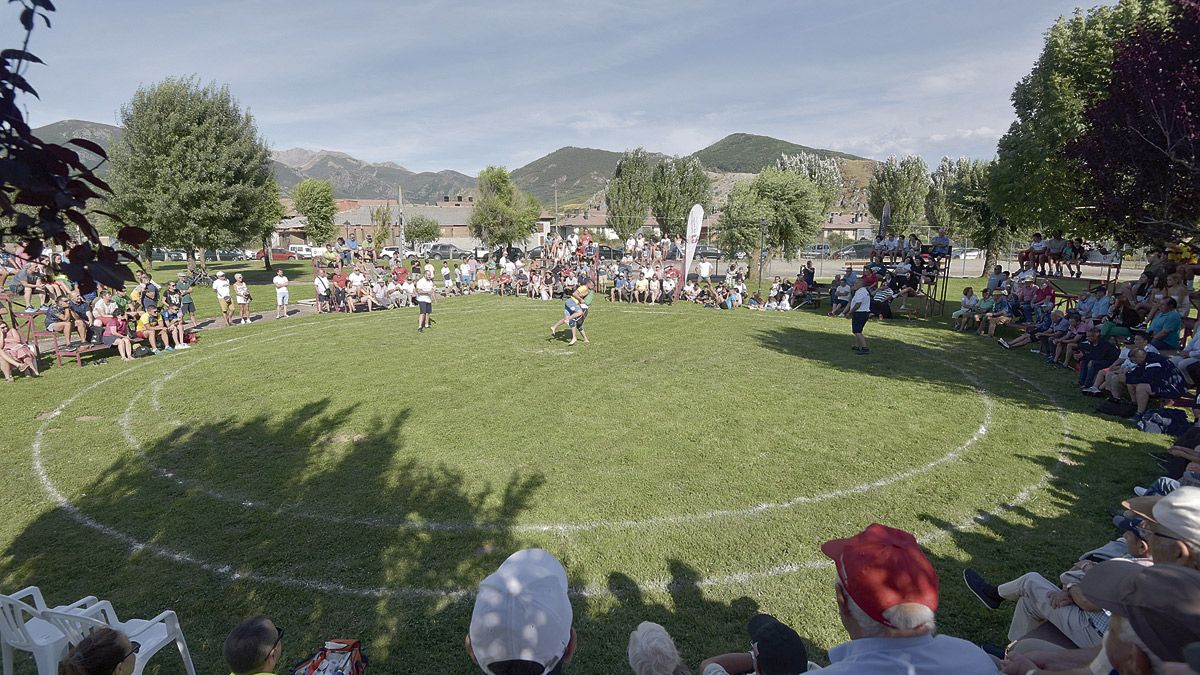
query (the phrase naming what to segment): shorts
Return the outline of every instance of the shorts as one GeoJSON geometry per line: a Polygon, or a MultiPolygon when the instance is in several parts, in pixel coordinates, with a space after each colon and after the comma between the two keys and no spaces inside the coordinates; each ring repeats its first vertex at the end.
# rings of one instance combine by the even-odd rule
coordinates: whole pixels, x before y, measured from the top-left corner
{"type": "Polygon", "coordinates": [[[277,301],[277,305],[283,305],[288,304],[290,296],[286,290],[281,292],[277,291],[276,295],[277,301]]]}
{"type": "Polygon", "coordinates": [[[420,301],[418,302],[419,310],[419,314],[431,314],[432,308],[432,302],[420,301]]]}
{"type": "Polygon", "coordinates": [[[580,310],[579,305],[572,300],[570,300],[564,304],[564,318],[568,319],[574,314],[580,310]]]}
{"type": "Polygon", "coordinates": [[[223,312],[227,311],[230,307],[231,303],[231,299],[229,297],[219,296],[218,299],[220,307],[223,312]]]}
{"type": "Polygon", "coordinates": [[[857,311],[853,313],[852,322],[852,334],[861,334],[870,316],[870,311],[857,311]]]}
{"type": "Polygon", "coordinates": [[[188,314],[194,314],[196,311],[195,307],[194,302],[191,301],[181,302],[181,313],[188,314]]]}
{"type": "Polygon", "coordinates": [[[143,331],[136,331],[136,334],[137,338],[142,339],[146,339],[147,337],[146,333],[143,331]]]}
{"type": "Polygon", "coordinates": [[[445,279],[443,280],[444,288],[451,288],[453,285],[453,281],[450,279],[445,279]]]}

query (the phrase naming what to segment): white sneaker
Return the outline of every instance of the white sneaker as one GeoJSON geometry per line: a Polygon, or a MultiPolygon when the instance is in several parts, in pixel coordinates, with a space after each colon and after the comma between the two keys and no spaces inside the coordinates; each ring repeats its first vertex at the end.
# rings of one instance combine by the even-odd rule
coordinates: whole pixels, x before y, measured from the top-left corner
{"type": "Polygon", "coordinates": [[[188,349],[191,347],[186,343],[181,343],[176,346],[177,351],[178,350],[188,349]]]}
{"type": "Polygon", "coordinates": [[[1135,494],[1139,497],[1145,496],[1149,491],[1147,488],[1139,486],[1135,486],[1133,490],[1135,494]]]}

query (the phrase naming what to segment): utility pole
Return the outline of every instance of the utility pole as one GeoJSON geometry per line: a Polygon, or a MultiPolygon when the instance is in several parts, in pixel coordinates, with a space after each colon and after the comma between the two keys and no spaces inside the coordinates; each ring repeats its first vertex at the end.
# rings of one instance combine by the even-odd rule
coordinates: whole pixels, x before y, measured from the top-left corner
{"type": "Polygon", "coordinates": [[[760,289],[763,278],[763,269],[766,257],[765,238],[768,223],[765,218],[760,221],[760,240],[759,281],[760,289]]]}
{"type": "Polygon", "coordinates": [[[401,249],[400,254],[403,256],[406,244],[404,211],[403,206],[402,187],[399,183],[397,187],[398,191],[397,229],[400,242],[399,245],[401,249]]]}

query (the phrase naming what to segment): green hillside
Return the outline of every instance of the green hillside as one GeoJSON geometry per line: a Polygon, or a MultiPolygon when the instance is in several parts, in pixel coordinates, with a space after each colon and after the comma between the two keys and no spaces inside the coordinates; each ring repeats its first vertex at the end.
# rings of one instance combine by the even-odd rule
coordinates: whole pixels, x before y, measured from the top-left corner
{"type": "Polygon", "coordinates": [[[556,187],[560,204],[580,202],[604,188],[623,153],[589,148],[563,147],[512,172],[513,180],[520,188],[533,195],[544,205],[553,207],[556,187]]]}
{"type": "MultiPolygon", "coordinates": [[[[44,141],[61,145],[73,138],[79,138],[95,142],[106,150],[119,140],[123,130],[116,126],[79,120],[64,120],[33,129],[34,134],[44,141]]],[[[95,166],[101,159],[92,153],[74,146],[69,146],[78,153],[88,166],[95,166]]],[[[97,168],[96,174],[102,178],[107,178],[110,166],[106,162],[97,168]]]]}
{"type": "Polygon", "coordinates": [[[765,136],[741,133],[734,133],[692,155],[699,159],[707,169],[721,172],[756,173],[773,164],[782,153],[792,154],[803,151],[826,157],[831,157],[849,160],[865,160],[865,158],[841,152],[804,146],[765,136]]]}

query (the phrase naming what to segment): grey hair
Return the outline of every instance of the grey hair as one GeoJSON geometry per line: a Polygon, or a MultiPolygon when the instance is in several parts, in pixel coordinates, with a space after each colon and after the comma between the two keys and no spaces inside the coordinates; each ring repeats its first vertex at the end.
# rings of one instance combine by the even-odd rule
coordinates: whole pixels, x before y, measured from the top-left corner
{"type": "Polygon", "coordinates": [[[888,626],[873,619],[862,610],[844,588],[838,583],[846,600],[849,612],[866,637],[883,637],[888,635],[889,630],[913,630],[924,628],[931,634],[936,631],[936,621],[934,613],[929,607],[916,603],[903,603],[884,610],[882,615],[892,626],[888,626]]]}
{"type": "Polygon", "coordinates": [[[1129,643],[1135,646],[1147,656],[1151,666],[1151,675],[1163,675],[1164,671],[1164,664],[1163,660],[1151,651],[1137,634],[1128,619],[1123,618],[1119,623],[1119,629],[1116,633],[1115,637],[1121,640],[1129,643]]]}
{"type": "Polygon", "coordinates": [[[635,675],[691,675],[684,664],[669,633],[660,624],[644,621],[631,633],[627,650],[630,666],[635,675]]]}

